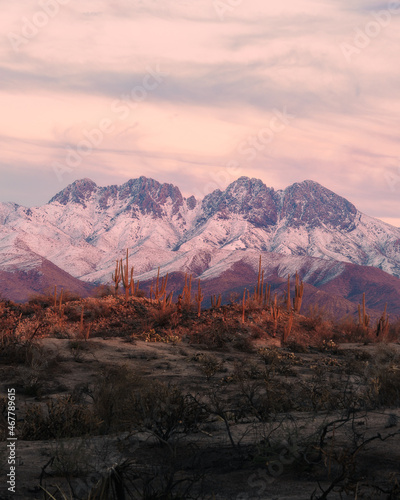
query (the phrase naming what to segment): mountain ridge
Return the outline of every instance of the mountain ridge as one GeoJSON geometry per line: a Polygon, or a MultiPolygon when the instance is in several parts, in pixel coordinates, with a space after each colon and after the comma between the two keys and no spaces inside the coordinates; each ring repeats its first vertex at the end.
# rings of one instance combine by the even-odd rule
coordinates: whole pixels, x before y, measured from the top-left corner
{"type": "MultiPolygon", "coordinates": [[[[215,190],[200,200],[192,196],[184,197],[177,186],[142,176],[122,184],[100,187],[88,177],[75,181],[55,195],[44,206],[27,208],[13,203],[0,203],[0,271],[9,272],[22,271],[35,267],[35,255],[46,259],[73,277],[90,284],[104,283],[109,281],[117,259],[128,247],[135,277],[141,280],[151,279],[160,267],[161,274],[174,271],[191,272],[203,279],[216,278],[231,268],[234,263],[248,255],[253,268],[256,264],[254,256],[262,253],[265,259],[279,255],[295,262],[298,257],[324,275],[326,268],[346,269],[339,264],[349,263],[361,266],[373,266],[398,278],[400,274],[400,229],[363,214],[349,201],[314,181],[306,180],[276,191],[257,178],[241,177],[233,182],[224,190],[215,190]]],[[[285,263],[279,272],[283,273],[294,267],[285,263]]]]}

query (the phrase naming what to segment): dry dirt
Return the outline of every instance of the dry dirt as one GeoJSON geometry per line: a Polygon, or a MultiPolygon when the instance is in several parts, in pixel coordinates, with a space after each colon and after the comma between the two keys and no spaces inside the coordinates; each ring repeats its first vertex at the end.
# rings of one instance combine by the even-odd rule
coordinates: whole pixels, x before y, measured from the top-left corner
{"type": "MultiPolygon", "coordinates": [[[[17,435],[16,494],[8,492],[6,480],[8,471],[6,441],[1,443],[0,466],[1,482],[0,499],[38,499],[51,498],[45,491],[57,498],[86,498],[91,489],[93,498],[184,498],[248,500],[252,499],[371,498],[375,499],[400,498],[400,491],[396,485],[400,478],[400,413],[398,401],[377,403],[383,392],[382,370],[399,370],[400,345],[348,344],[293,353],[290,349],[277,347],[274,339],[255,343],[253,352],[242,352],[229,346],[213,351],[189,343],[188,338],[176,343],[132,341],[119,338],[72,341],[68,339],[45,338],[38,341],[28,363],[0,363],[1,397],[5,398],[10,387],[16,391],[17,435]],[[92,422],[93,429],[76,437],[48,436],[44,439],[30,435],[26,427],[26,416],[33,407],[41,409],[41,415],[47,415],[49,402],[74,394],[74,402],[90,409],[96,404],[117,406],[129,392],[152,379],[178,387],[183,395],[189,395],[208,407],[208,414],[200,415],[196,424],[189,430],[178,427],[162,443],[147,420],[115,423],[106,428],[103,421],[92,422]],[[99,485],[106,489],[107,484],[115,487],[103,496],[99,492],[99,485]],[[118,491],[118,476],[127,489],[124,495],[118,491]],[[132,385],[124,387],[122,379],[128,372],[132,385]],[[104,390],[115,397],[104,402],[104,390]]],[[[116,410],[113,418],[126,420],[134,409],[128,399],[124,408],[116,410]]],[[[7,424],[2,420],[3,439],[7,438],[7,424]]],[[[400,391],[396,377],[393,395],[400,391]]],[[[160,402],[161,412],[170,401],[164,402],[160,402]]]]}

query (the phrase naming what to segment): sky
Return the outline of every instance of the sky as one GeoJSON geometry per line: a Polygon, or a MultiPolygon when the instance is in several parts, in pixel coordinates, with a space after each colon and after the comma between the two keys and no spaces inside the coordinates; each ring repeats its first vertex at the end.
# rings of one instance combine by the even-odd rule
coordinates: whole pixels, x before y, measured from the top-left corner
{"type": "Polygon", "coordinates": [[[256,0],[50,0],[9,2],[0,0],[0,201],[10,201],[27,206],[39,206],[75,180],[88,177],[100,185],[120,184],[142,175],[177,185],[185,196],[202,197],[215,189],[224,189],[239,176],[258,177],[268,186],[279,190],[306,179],[312,179],[351,201],[360,211],[400,227],[400,76],[398,55],[400,51],[400,1],[383,2],[367,0],[287,0],[281,3],[256,0]]]}

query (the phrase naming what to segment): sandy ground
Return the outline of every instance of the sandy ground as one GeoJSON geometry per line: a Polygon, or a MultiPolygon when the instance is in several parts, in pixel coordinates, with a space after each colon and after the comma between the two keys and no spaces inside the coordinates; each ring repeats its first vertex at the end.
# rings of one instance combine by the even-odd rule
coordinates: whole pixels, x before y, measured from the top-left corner
{"type": "MultiPolygon", "coordinates": [[[[16,446],[16,493],[8,492],[7,477],[9,472],[7,440],[0,444],[0,472],[1,476],[0,499],[44,499],[46,489],[59,499],[58,486],[71,498],[70,487],[80,499],[117,465],[129,460],[130,470],[143,477],[156,477],[152,485],[161,480],[165,463],[179,462],[175,479],[184,476],[192,478],[193,488],[185,496],[169,498],[243,499],[308,499],[322,495],[318,481],[325,490],[340,473],[342,463],[351,475],[357,457],[356,482],[348,481],[340,493],[333,491],[325,498],[389,498],[387,494],[365,486],[372,483],[386,490],[399,480],[400,448],[400,408],[382,408],[357,412],[345,419],[343,409],[272,412],[270,420],[265,422],[249,418],[234,418],[228,414],[230,438],[224,418],[213,415],[194,432],[177,434],[164,447],[150,434],[139,428],[100,435],[38,440],[18,439],[16,446]],[[335,418],[338,423],[328,426],[323,453],[312,444],[307,448],[307,438],[335,418]],[[346,461],[346,453],[379,433],[379,436],[346,461]]],[[[123,367],[143,380],[157,380],[178,386],[183,393],[196,395],[214,388],[218,398],[234,398],[240,391],[240,386],[231,379],[236,366],[265,368],[266,364],[255,350],[266,346],[267,342],[259,342],[252,353],[238,351],[231,348],[212,352],[184,341],[175,344],[158,342],[130,341],[117,338],[92,340],[74,343],[67,339],[46,338],[39,341],[37,350],[28,364],[0,364],[1,396],[6,398],[8,389],[15,389],[17,410],[16,432],[21,432],[25,415],[33,405],[41,405],[44,411],[48,402],[78,391],[90,406],[90,388],[95,387],[107,367],[123,367]],[[204,356],[211,356],[218,361],[218,370],[210,375],[203,366],[204,356]]],[[[350,356],[356,357],[385,357],[385,352],[400,354],[400,345],[387,346],[346,344],[341,346],[338,353],[314,351],[294,354],[278,348],[286,357],[271,364],[282,382],[296,385],[308,380],[313,383],[317,364],[334,375],[350,356]]],[[[360,376],[357,370],[347,378],[349,384],[357,385],[360,376]]],[[[145,498],[142,483],[133,498],[145,498]]],[[[367,359],[361,369],[368,371],[371,361],[367,359]]],[[[4,438],[8,434],[3,422],[4,438]]],[[[275,344],[272,338],[268,346],[275,344]]]]}

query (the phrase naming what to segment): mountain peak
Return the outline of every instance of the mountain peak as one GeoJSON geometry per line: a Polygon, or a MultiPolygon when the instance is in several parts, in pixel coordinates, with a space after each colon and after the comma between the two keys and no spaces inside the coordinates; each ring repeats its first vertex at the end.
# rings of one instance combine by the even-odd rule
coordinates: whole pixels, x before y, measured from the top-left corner
{"type": "Polygon", "coordinates": [[[227,217],[229,213],[237,214],[241,214],[251,223],[257,226],[263,227],[272,225],[276,223],[278,218],[277,209],[274,199],[274,190],[268,187],[259,179],[242,176],[238,179],[230,184],[224,191],[216,190],[205,197],[203,201],[203,208],[206,215],[211,216],[220,211],[222,218],[227,217]]]}
{"type": "Polygon", "coordinates": [[[57,202],[65,206],[68,202],[80,204],[86,207],[85,203],[96,189],[97,189],[97,185],[92,180],[88,178],[77,180],[75,181],[57,194],[48,202],[50,203],[57,202]]]}
{"type": "Polygon", "coordinates": [[[119,188],[119,200],[129,199],[129,205],[138,205],[143,213],[153,213],[158,216],[161,216],[163,212],[162,206],[166,204],[169,197],[173,206],[172,211],[172,215],[176,214],[183,203],[183,197],[178,187],[168,183],[160,183],[153,179],[142,176],[136,179],[131,179],[119,188]]]}
{"type": "Polygon", "coordinates": [[[349,231],[354,228],[354,221],[357,213],[357,209],[352,203],[316,182],[308,180],[299,183],[295,183],[284,190],[283,195],[282,218],[285,217],[290,225],[296,227],[303,225],[310,227],[315,227],[325,225],[340,230],[349,231]]]}

